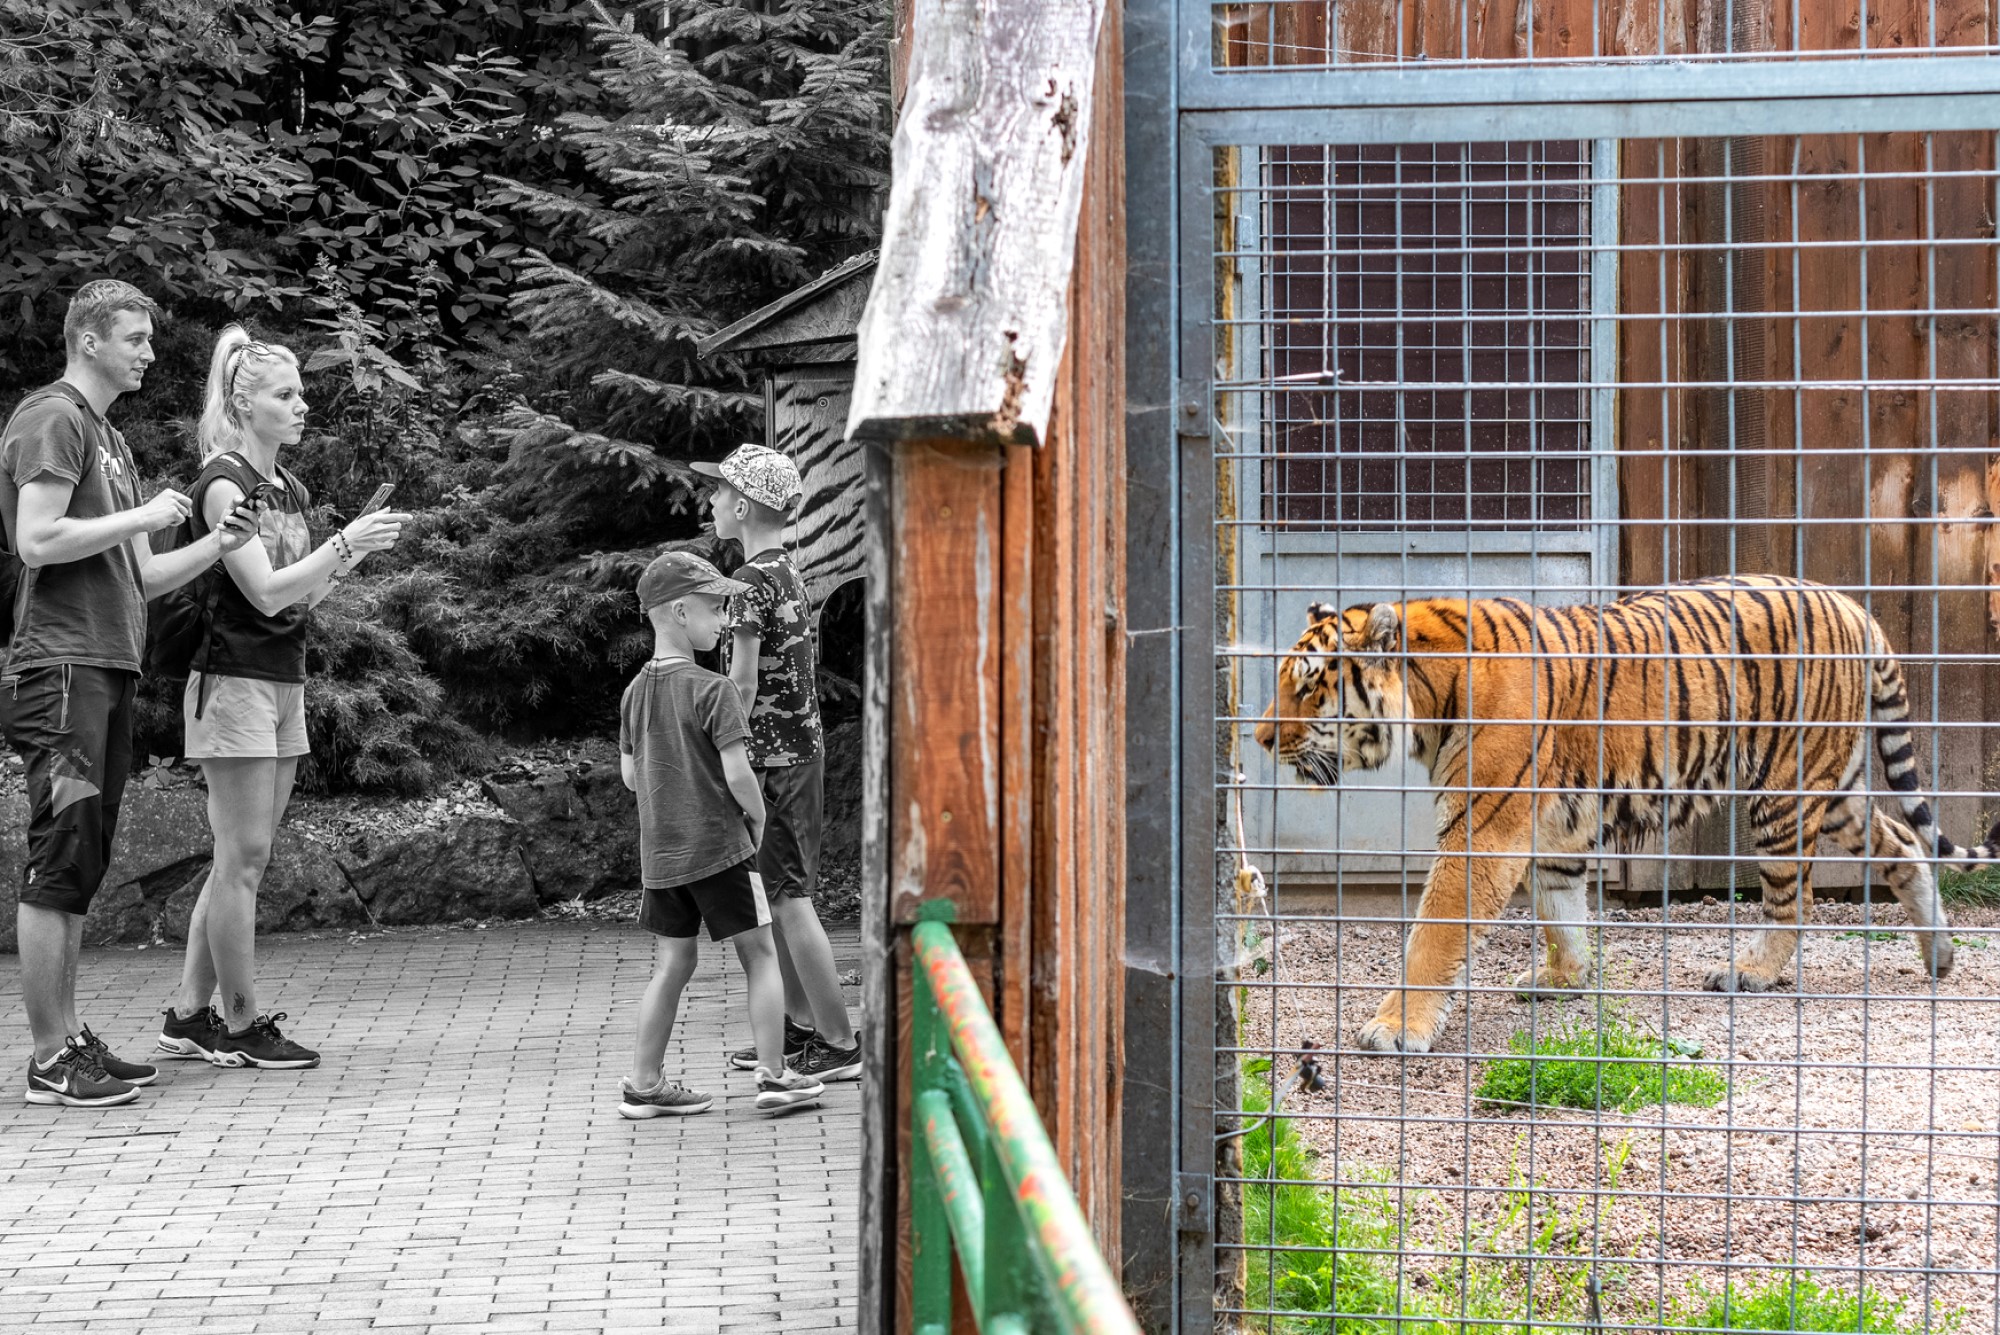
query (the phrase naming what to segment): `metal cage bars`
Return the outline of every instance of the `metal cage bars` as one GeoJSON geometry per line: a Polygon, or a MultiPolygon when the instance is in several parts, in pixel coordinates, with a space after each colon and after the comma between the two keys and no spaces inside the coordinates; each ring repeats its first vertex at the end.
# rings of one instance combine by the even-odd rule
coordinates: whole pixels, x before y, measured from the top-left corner
{"type": "MultiPolygon", "coordinates": [[[[1257,284],[1230,285],[1230,276],[1275,254],[1218,229],[1209,257],[1218,277],[1203,329],[1214,339],[1209,409],[1219,496],[1235,506],[1210,518],[1215,565],[1218,770],[1211,790],[1218,1000],[1234,994],[1242,1033],[1216,1035],[1218,1147],[1237,1151],[1280,1124],[1320,1149],[1324,1172],[1218,1170],[1217,1187],[1242,1202],[1294,1190],[1319,1197],[1336,1221],[1324,1242],[1281,1237],[1271,1208],[1262,1235],[1218,1239],[1217,1258],[1261,1261],[1263,1282],[1219,1300],[1217,1315],[1249,1329],[1300,1330],[1344,1318],[1400,1329],[1594,1328],[1601,1322],[1680,1330],[1733,1328],[1764,1274],[1791,1275],[1789,1321],[1827,1292],[1904,1292],[1903,1328],[1985,1329],[1999,1283],[1990,1242],[1952,1251],[1967,1225],[2000,1226],[2000,1138],[1992,1128],[2000,1060],[1964,1033],[1991,1033],[2000,998],[1984,966],[1942,984],[1897,985],[1900,943],[1883,943],[1871,884],[1878,854],[1785,853],[1814,871],[1861,870],[1863,898],[1836,920],[1798,924],[1797,993],[1704,995],[1684,962],[1697,941],[1733,959],[1738,938],[1759,930],[1729,884],[1715,903],[1684,908],[1664,882],[1648,905],[1612,894],[1617,880],[1597,865],[1589,873],[1593,956],[1640,969],[1630,945],[1656,940],[1660,967],[1646,978],[1597,978],[1572,1002],[1511,1002],[1514,988],[1486,970],[1437,989],[1483,1013],[1481,1029],[1438,1055],[1362,1057],[1340,1049],[1353,1021],[1341,1001],[1410,986],[1382,943],[1410,915],[1409,884],[1433,858],[1511,855],[1421,847],[1404,810],[1385,831],[1401,904],[1364,918],[1363,878],[1340,867],[1383,843],[1383,823],[1334,820],[1332,838],[1249,837],[1226,816],[1242,797],[1337,807],[1342,794],[1308,792],[1286,776],[1239,777],[1222,756],[1256,756],[1250,732],[1297,625],[1277,608],[1361,585],[1374,597],[1476,596],[1507,580],[1474,569],[1509,543],[1530,563],[1555,550],[1546,524],[1515,531],[1470,515],[1451,536],[1392,521],[1388,529],[1461,564],[1456,575],[1412,567],[1410,543],[1370,543],[1353,522],[1287,523],[1259,504],[1280,453],[1256,406],[1295,387],[1257,339],[1278,317],[1255,307],[1257,284]],[[1695,1052],[1570,1053],[1563,1064],[1599,1073],[1599,1105],[1572,1112],[1480,1092],[1480,1071],[1530,1054],[1545,1038],[1634,1013],[1662,1039],[1694,1034],[1695,1052]],[[1602,1103],[1602,1074],[1632,1068],[1720,1071],[1727,1090],[1717,1111],[1703,1115],[1667,1098],[1634,1113],[1602,1103]],[[1369,1304],[1338,1282],[1316,1306],[1278,1298],[1278,1277],[1314,1274],[1321,1259],[1330,1275],[1386,1267],[1393,1302],[1369,1304]],[[1268,1084],[1311,1063],[1318,1086],[1273,1118],[1242,1097],[1262,1064],[1268,1084]],[[1534,1298],[1501,1322],[1481,1313],[1473,1288],[1499,1274],[1534,1298]],[[1267,903],[1241,903],[1238,872],[1253,859],[1270,867],[1267,903]],[[1705,1276],[1720,1306],[1695,1312],[1669,1291],[1689,1276],[1705,1276]],[[1654,1252],[1622,1251],[1618,1231],[1635,1211],[1650,1221],[1654,1252]],[[1813,1230],[1836,1218],[1852,1223],[1853,1249],[1843,1261],[1813,1230]],[[1341,1038],[1305,1028],[1320,996],[1331,997],[1341,1038]],[[1693,1242],[1677,1230],[1686,1211],[1706,1212],[1718,1233],[1693,1242]],[[1283,860],[1306,853],[1334,862],[1333,873],[1288,871],[1283,860]],[[1318,543],[1340,579],[1300,578],[1318,543]],[[1674,1157],[1712,1164],[1702,1183],[1674,1179],[1674,1157]],[[1331,914],[1294,893],[1332,880],[1331,914]],[[1893,1251],[1898,1232],[1922,1244],[1914,1260],[1893,1251]],[[1839,951],[1833,980],[1804,972],[1839,951]],[[1790,1116],[1758,1088],[1788,1088],[1790,1116]],[[1374,576],[1353,576],[1350,557],[1377,562],[1374,576]],[[1566,1252],[1536,1230],[1569,1229],[1566,1252]],[[1457,1300],[1422,1305],[1423,1285],[1457,1300]],[[1776,1153],[1776,1175],[1746,1178],[1776,1153]],[[1526,1232],[1489,1231],[1511,1216],[1526,1232]]],[[[1858,268],[1861,302],[1827,310],[1737,311],[1732,274],[1710,289],[1720,309],[1598,310],[1589,319],[1619,328],[1724,325],[1720,363],[1672,365],[1665,350],[1653,375],[1595,366],[1575,383],[1618,396],[1659,394],[1663,424],[1698,408],[1732,436],[1723,445],[1660,450],[1638,466],[1767,460],[1852,468],[1910,455],[1937,497],[1940,463],[1954,453],[1939,433],[1939,396],[1992,393],[1993,374],[1949,376],[1939,367],[1936,328],[1955,319],[1984,348],[1996,346],[1992,307],[1931,300],[1889,310],[1867,303],[1869,262],[1914,246],[1934,292],[1940,250],[1992,255],[1991,234],[1940,236],[1932,195],[1916,241],[1867,236],[1790,248],[1843,257],[1858,268]],[[1745,377],[1736,344],[1742,323],[1800,318],[1860,323],[1864,369],[1871,322],[1914,321],[1928,331],[1917,375],[1814,382],[1802,371],[1815,357],[1793,327],[1791,378],[1745,377]],[[1930,396],[1913,436],[1897,438],[1865,410],[1854,445],[1803,440],[1805,413],[1794,411],[1791,443],[1740,445],[1743,391],[1930,396]],[[1667,404],[1669,393],[1725,393],[1721,405],[1667,404]]],[[[1991,730],[1989,717],[1941,714],[1944,674],[1994,665],[1991,645],[1944,647],[1941,603],[1986,589],[1939,579],[1941,543],[1990,516],[1886,511],[1865,485],[1852,511],[1772,519],[1791,532],[1790,554],[1766,548],[1761,559],[1806,568],[1826,541],[1860,534],[1857,566],[1844,586],[1872,610],[1902,600],[1899,623],[1926,643],[1893,645],[1911,682],[1928,798],[1989,799],[1986,784],[1940,782],[1941,752],[1991,730]],[[1870,531],[1890,523],[1910,528],[1925,569],[1877,562],[1870,531]]],[[[1707,558],[1720,574],[1756,569],[1741,477],[1730,471],[1692,515],[1588,514],[1593,530],[1723,537],[1707,558]]],[[[1546,601],[1607,598],[1652,585],[1612,566],[1558,590],[1529,571],[1510,585],[1546,601]]],[[[1485,958],[1535,949],[1533,920],[1445,907],[1433,924],[1514,934],[1485,945],[1485,958]]],[[[1561,789],[1531,771],[1512,786],[1411,778],[1375,789],[1391,796],[1545,794],[1561,789]]],[[[1742,849],[1671,846],[1622,858],[1667,873],[1694,863],[1755,863],[1742,849]]],[[[1738,261],[1754,244],[1728,235],[1716,243],[1616,244],[1620,254],[1738,261]]],[[[1473,383],[1384,379],[1325,392],[1472,393],[1473,383]]],[[[1258,180],[1218,180],[1215,217],[1228,218],[1230,197],[1265,206],[1258,180]]],[[[1992,922],[1955,925],[1964,957],[1999,945],[1992,922]]],[[[1723,784],[1715,797],[1815,796],[1816,789],[1723,784]]],[[[1512,655],[1525,665],[1605,659],[1539,645],[1512,655]]],[[[1600,439],[1582,453],[1599,465],[1631,467],[1636,453],[1600,439]]],[[[1401,469],[1436,455],[1400,443],[1368,456],[1401,469]]],[[[1400,332],[1404,311],[1327,314],[1400,332]]],[[[1805,172],[1759,174],[1797,193],[1816,184],[1805,172]]],[[[1877,762],[1861,787],[1869,799],[1892,793],[1877,762]]],[[[1546,727],[1551,719],[1530,708],[1490,719],[1546,727]]],[[[1675,183],[1677,188],[1739,181],[1724,172],[1675,183]]],[[[1401,238],[1380,252],[1404,262],[1414,249],[1401,238]]],[[[1491,320],[1531,324],[1541,316],[1500,311],[1491,320]]],[[[1622,721],[1599,713],[1571,721],[1599,728],[1622,721]]],[[[1720,659],[1771,661],[1724,648],[1720,659]]]]}

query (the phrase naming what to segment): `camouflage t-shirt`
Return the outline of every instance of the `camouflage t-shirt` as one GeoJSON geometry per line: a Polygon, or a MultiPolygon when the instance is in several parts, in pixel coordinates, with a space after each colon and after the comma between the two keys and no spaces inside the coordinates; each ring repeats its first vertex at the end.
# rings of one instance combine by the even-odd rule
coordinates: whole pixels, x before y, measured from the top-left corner
{"type": "Polygon", "coordinates": [[[816,655],[809,602],[802,582],[786,551],[770,548],[753,556],[732,574],[751,587],[731,602],[729,631],[721,638],[722,671],[729,674],[735,630],[749,630],[761,637],[756,696],[750,715],[749,757],[754,767],[783,768],[819,760],[824,750],[816,687],[816,655]]]}

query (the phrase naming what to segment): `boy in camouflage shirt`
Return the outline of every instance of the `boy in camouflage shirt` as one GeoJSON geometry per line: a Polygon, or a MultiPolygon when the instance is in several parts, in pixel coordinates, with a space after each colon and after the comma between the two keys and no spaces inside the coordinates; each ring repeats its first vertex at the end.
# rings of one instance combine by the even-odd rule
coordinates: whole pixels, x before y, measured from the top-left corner
{"type": "MultiPolygon", "coordinates": [[[[848,1017],[832,951],[811,898],[817,879],[821,837],[824,745],[817,696],[813,610],[783,540],[786,525],[803,497],[798,469],[785,455],[761,445],[745,444],[718,464],[696,463],[695,470],[718,479],[710,504],[718,537],[738,541],[748,559],[734,576],[750,587],[732,600],[730,631],[722,640],[723,666],[749,710],[751,763],[758,777],[769,817],[756,860],[771,906],[786,994],[786,1060],[794,1070],[825,1080],[856,1080],[863,1069],[859,1045],[848,1017]]],[[[756,1064],[753,1051],[731,1053],[731,1064],[745,1070],[756,1064]]]]}

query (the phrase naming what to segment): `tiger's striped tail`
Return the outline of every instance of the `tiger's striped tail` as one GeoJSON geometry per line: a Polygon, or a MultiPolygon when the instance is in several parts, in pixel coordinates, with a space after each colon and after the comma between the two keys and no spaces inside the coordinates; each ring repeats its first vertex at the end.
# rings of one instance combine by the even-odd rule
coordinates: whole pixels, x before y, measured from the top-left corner
{"type": "Polygon", "coordinates": [[[1937,827],[1934,812],[1920,792],[1918,770],[1910,731],[1905,724],[1909,713],[1906,687],[1897,659],[1886,655],[1878,657],[1872,663],[1871,718],[1879,726],[1873,730],[1880,762],[1895,801],[1921,841],[1934,845],[1936,860],[1966,869],[2000,860],[2000,820],[1989,830],[1983,843],[1969,848],[1956,844],[1937,827]]]}

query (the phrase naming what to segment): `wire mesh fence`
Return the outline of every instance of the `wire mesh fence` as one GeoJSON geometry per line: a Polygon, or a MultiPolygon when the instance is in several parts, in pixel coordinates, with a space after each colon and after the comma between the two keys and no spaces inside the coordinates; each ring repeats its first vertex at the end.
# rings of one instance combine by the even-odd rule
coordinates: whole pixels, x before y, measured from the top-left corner
{"type": "Polygon", "coordinates": [[[2000,852],[1987,832],[2000,812],[2000,467],[1994,460],[2000,346],[1994,133],[1906,133],[1606,141],[1223,145],[1208,158],[1214,279],[1203,288],[1214,448],[1216,1088],[1218,1326],[1273,1332],[1572,1329],[2000,1331],[2000,852]]]}

